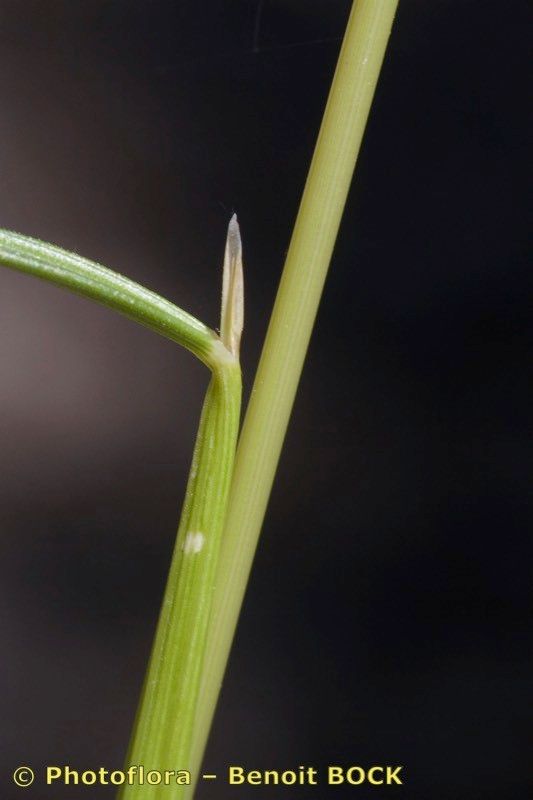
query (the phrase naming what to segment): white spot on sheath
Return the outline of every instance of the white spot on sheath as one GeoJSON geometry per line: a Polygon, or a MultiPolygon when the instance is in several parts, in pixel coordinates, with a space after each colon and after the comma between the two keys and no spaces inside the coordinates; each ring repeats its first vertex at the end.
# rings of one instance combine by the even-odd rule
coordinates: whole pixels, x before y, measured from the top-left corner
{"type": "Polygon", "coordinates": [[[183,550],[185,554],[195,554],[199,553],[202,549],[204,544],[205,538],[203,533],[198,531],[198,532],[189,531],[186,536],[183,546],[183,550]]]}

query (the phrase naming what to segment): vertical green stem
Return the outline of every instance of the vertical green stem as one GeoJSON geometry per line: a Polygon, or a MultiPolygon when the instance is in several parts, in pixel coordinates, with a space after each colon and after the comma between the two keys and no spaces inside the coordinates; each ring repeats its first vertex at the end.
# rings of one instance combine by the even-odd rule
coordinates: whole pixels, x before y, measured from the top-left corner
{"type": "MultiPolygon", "coordinates": [[[[195,717],[221,536],[233,464],[234,448],[238,429],[240,398],[240,370],[237,362],[227,363],[214,372],[205,398],[181,520],[153,648],[147,671],[138,713],[125,766],[142,764],[148,770],[191,770],[190,751],[195,717]]],[[[175,800],[183,795],[184,787],[171,781],[169,785],[125,784],[119,794],[120,800],[175,800]]]]}
{"type": "Polygon", "coordinates": [[[353,6],[300,207],[238,448],[219,565],[213,615],[209,628],[209,640],[196,723],[192,765],[195,775],[200,764],[233,637],[265,511],[333,248],[388,40],[398,0],[358,0],[353,6]]]}
{"type": "MultiPolygon", "coordinates": [[[[238,223],[235,214],[229,223],[224,260],[221,323],[222,336],[211,352],[212,376],[204,402],[181,519],[153,647],[145,679],[126,763],[126,771],[141,765],[148,771],[191,771],[191,748],[206,650],[208,626],[211,615],[221,540],[233,467],[240,412],[241,380],[238,352],[243,320],[243,293],[242,250],[238,223]]],[[[188,786],[175,780],[153,785],[148,782],[125,783],[119,793],[120,800],[179,800],[188,786]]]]}

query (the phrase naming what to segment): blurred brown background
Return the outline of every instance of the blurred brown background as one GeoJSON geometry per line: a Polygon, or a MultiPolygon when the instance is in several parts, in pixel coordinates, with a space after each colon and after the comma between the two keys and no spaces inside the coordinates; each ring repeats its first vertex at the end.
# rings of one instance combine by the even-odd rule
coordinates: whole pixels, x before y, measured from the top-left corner
{"type": "MultiPolygon", "coordinates": [[[[532,8],[524,1],[402,0],[322,304],[205,764],[220,775],[229,762],[264,769],[341,764],[403,764],[406,784],[394,792],[411,800],[524,798],[526,792],[529,563],[526,482],[529,274],[526,270],[525,164],[526,48],[532,8]]],[[[244,355],[245,389],[249,390],[350,4],[345,0],[264,0],[260,21],[256,1],[7,1],[0,12],[0,226],[50,241],[100,261],[159,291],[213,326],[217,324],[221,260],[228,217],[238,211],[245,246],[247,309],[244,355]]],[[[2,798],[21,797],[10,776],[17,765],[68,764],[79,770],[122,765],[170,557],[206,376],[191,355],[113,313],[26,277],[1,270],[0,277],[0,504],[2,555],[2,798]]],[[[113,796],[112,789],[34,786],[26,795],[45,799],[113,796]]],[[[391,788],[330,789],[321,785],[312,797],[388,797],[391,788]]],[[[251,797],[219,781],[201,788],[199,799],[251,797]]],[[[308,798],[311,790],[263,788],[253,796],[308,798]]]]}

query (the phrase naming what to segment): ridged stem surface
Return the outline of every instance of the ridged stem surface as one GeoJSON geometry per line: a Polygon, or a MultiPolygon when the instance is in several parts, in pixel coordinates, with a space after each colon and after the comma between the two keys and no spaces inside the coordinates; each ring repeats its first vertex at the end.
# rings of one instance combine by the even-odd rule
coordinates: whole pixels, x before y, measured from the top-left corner
{"type": "Polygon", "coordinates": [[[238,447],[220,558],[213,616],[210,624],[207,657],[201,689],[194,747],[193,770],[198,773],[243,599],[256,547],[323,287],[397,6],[399,0],[356,0],[351,12],[296,222],[238,447]]]}

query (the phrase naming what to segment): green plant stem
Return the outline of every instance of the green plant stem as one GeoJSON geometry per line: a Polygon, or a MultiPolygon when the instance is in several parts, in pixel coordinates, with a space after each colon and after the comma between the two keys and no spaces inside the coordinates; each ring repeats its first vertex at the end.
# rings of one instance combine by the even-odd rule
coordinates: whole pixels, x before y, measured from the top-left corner
{"type": "Polygon", "coordinates": [[[216,367],[220,361],[227,361],[228,354],[216,333],[192,316],[150,290],[103,266],[44,242],[9,231],[0,230],[0,264],[20,272],[32,275],[89,298],[113,309],[187,348],[211,368],[216,367]]]}
{"type": "MultiPolygon", "coordinates": [[[[184,505],[155,638],[126,762],[126,771],[133,765],[143,765],[149,770],[183,770],[191,772],[191,748],[206,650],[208,625],[212,610],[218,559],[232,473],[240,413],[241,381],[238,352],[243,320],[242,250],[238,223],[235,214],[229,223],[224,262],[221,319],[222,343],[228,355],[214,370],[203,407],[184,505]]],[[[165,785],[124,784],[118,795],[121,800],[176,800],[182,796],[188,785],[175,782],[165,785]]]]}
{"type": "MultiPolygon", "coordinates": [[[[190,752],[214,586],[221,536],[225,514],[239,420],[240,370],[236,363],[214,373],[205,399],[183,511],[153,648],[147,672],[126,766],[142,764],[148,769],[167,770],[177,769],[190,770],[190,752]]],[[[118,796],[123,800],[173,800],[183,796],[184,787],[171,782],[168,786],[124,785],[118,796]]]]}
{"type": "Polygon", "coordinates": [[[208,649],[202,682],[193,749],[193,771],[198,772],[243,598],[257,542],[321,294],[397,5],[397,0],[358,0],[352,9],[293,234],[238,447],[219,564],[213,615],[209,629],[208,649]]]}
{"type": "MultiPolygon", "coordinates": [[[[126,768],[142,764],[148,770],[190,769],[192,738],[221,538],[234,459],[240,413],[241,383],[238,349],[242,327],[243,303],[241,246],[238,226],[235,216],[230,222],[226,247],[221,326],[228,334],[221,339],[212,331],[182,310],[141,286],[102,266],[48,244],[6,231],[0,231],[0,264],[51,282],[97,301],[116,310],[188,348],[211,368],[212,374],[203,407],[181,520],[153,648],[131,740],[126,768]]],[[[183,786],[171,781],[170,785],[124,784],[119,796],[125,800],[177,799],[182,795],[183,786]]]]}

